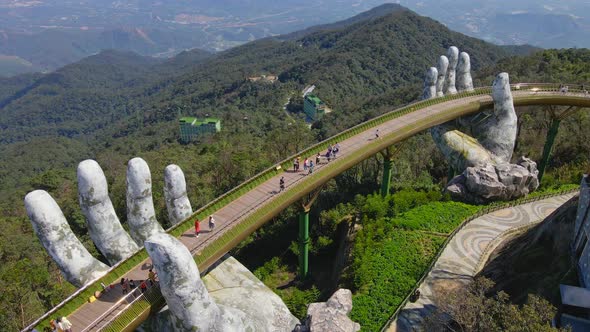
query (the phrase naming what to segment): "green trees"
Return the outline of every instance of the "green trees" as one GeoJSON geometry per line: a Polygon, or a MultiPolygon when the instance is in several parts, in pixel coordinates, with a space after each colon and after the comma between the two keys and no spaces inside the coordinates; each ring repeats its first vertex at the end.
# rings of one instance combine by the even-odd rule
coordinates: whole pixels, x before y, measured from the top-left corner
{"type": "Polygon", "coordinates": [[[465,287],[460,285],[455,285],[456,287],[438,290],[434,300],[437,309],[426,320],[425,329],[429,331],[443,331],[486,332],[504,331],[511,332],[534,332],[567,331],[565,330],[552,328],[550,323],[557,310],[549,302],[535,295],[530,295],[526,303],[520,306],[511,303],[507,294],[502,291],[496,294],[489,294],[495,283],[481,276],[465,287]]]}

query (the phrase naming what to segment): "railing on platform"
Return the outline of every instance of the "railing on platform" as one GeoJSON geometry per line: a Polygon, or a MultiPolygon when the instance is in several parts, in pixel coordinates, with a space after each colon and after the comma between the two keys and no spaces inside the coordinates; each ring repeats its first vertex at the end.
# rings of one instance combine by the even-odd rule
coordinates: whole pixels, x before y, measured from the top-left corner
{"type": "MultiPolygon", "coordinates": [[[[293,160],[298,156],[311,156],[326,149],[328,145],[344,140],[383,123],[418,110],[453,100],[490,94],[492,87],[481,87],[473,90],[460,92],[456,94],[415,102],[393,110],[350,128],[321,142],[315,144],[260,172],[199,209],[185,220],[165,230],[172,235],[179,236],[192,227],[192,222],[196,217],[202,219],[223,207],[255,187],[291,166],[293,160]]],[[[142,247],[130,257],[114,265],[105,276],[98,278],[84,286],[27,327],[22,331],[29,331],[38,326],[43,327],[49,325],[49,320],[52,315],[67,316],[84,303],[88,297],[96,291],[102,290],[101,283],[108,284],[115,282],[129,270],[147,258],[147,253],[142,247]],[[67,309],[70,305],[75,308],[67,309]]],[[[569,86],[567,94],[574,94],[587,93],[584,87],[589,85],[578,84],[528,83],[518,83],[510,85],[513,91],[551,92],[560,92],[563,86],[569,86]]],[[[231,242],[231,238],[237,237],[239,233],[255,224],[253,221],[250,225],[232,225],[232,229],[221,236],[225,242],[231,242]]],[[[207,255],[211,255],[218,251],[206,246],[196,260],[199,264],[206,261],[207,255]]]]}

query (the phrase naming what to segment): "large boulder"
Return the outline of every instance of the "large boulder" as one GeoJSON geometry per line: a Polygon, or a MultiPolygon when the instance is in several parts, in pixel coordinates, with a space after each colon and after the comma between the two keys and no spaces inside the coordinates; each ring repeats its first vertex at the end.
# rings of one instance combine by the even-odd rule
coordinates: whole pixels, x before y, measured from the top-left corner
{"type": "Polygon", "coordinates": [[[484,203],[497,200],[509,200],[524,196],[538,188],[538,173],[535,162],[527,158],[522,157],[516,164],[504,163],[500,164],[486,163],[486,164],[467,168],[464,172],[450,181],[445,189],[455,199],[478,204],[484,203]]]}
{"type": "Polygon", "coordinates": [[[307,313],[308,317],[306,324],[302,329],[313,332],[322,332],[326,331],[335,332],[355,332],[360,330],[360,325],[352,321],[348,316],[352,309],[352,294],[350,290],[346,289],[338,289],[327,302],[319,303],[313,303],[309,305],[307,313]]]}

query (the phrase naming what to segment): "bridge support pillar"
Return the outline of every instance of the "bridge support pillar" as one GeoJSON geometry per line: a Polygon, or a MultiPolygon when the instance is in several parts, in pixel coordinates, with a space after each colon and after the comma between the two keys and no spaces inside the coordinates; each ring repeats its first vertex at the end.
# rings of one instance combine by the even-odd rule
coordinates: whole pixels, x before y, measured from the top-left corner
{"type": "Polygon", "coordinates": [[[381,196],[384,197],[390,194],[391,183],[393,162],[394,157],[399,154],[402,148],[405,143],[405,140],[396,146],[392,146],[388,147],[380,152],[383,157],[383,176],[381,186],[381,196]]]}
{"type": "Polygon", "coordinates": [[[538,178],[540,184],[544,175],[554,143],[556,136],[557,136],[561,119],[553,118],[550,127],[547,133],[546,140],[543,150],[541,161],[539,167],[539,173],[538,178]]]}
{"type": "Polygon", "coordinates": [[[310,243],[309,230],[309,213],[312,205],[316,200],[323,189],[325,185],[322,185],[311,192],[301,200],[301,208],[299,216],[299,234],[298,238],[299,246],[299,277],[301,281],[309,277],[309,247],[310,243]]]}
{"type": "Polygon", "coordinates": [[[392,169],[393,161],[389,158],[384,158],[383,173],[383,175],[381,187],[381,195],[382,197],[386,197],[390,192],[392,173],[392,169]]]}
{"type": "Polygon", "coordinates": [[[299,276],[301,280],[306,279],[309,275],[309,246],[310,242],[309,233],[309,209],[303,209],[299,215],[299,276]]]}

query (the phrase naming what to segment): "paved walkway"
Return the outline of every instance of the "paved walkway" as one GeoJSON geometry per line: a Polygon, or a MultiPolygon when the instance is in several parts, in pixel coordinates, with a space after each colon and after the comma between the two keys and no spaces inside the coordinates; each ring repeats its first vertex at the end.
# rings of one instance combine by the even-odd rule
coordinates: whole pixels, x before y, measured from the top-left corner
{"type": "Polygon", "coordinates": [[[473,220],[457,233],[447,246],[433,268],[419,288],[421,294],[419,300],[414,303],[408,302],[394,322],[387,328],[386,332],[420,331],[419,327],[424,318],[435,308],[431,299],[436,289],[469,282],[483,267],[489,256],[498,245],[516,231],[522,228],[540,222],[560,206],[576,194],[572,193],[542,200],[496,211],[473,220]]]}

